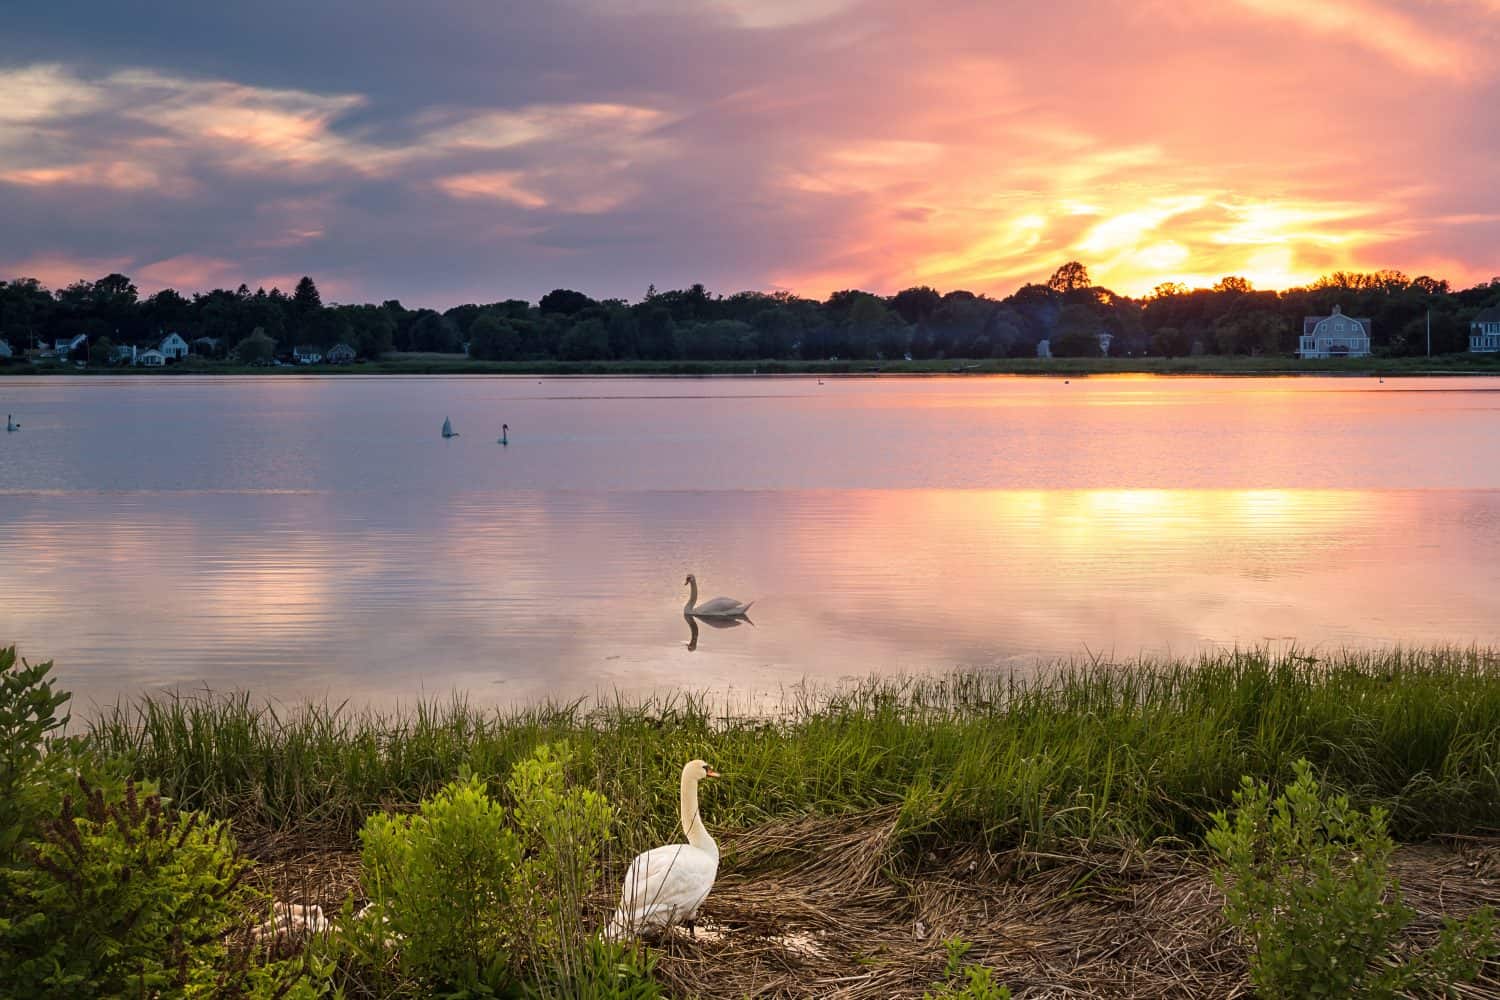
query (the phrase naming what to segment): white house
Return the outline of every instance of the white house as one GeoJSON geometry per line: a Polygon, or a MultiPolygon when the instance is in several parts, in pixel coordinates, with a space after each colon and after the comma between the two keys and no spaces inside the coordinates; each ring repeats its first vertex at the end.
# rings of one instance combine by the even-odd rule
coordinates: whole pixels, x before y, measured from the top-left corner
{"type": "Polygon", "coordinates": [[[1340,306],[1335,305],[1331,315],[1324,317],[1305,317],[1298,353],[1304,358],[1364,357],[1370,354],[1371,320],[1343,316],[1340,306]]]}
{"type": "Polygon", "coordinates": [[[316,348],[306,345],[294,347],[293,356],[295,361],[299,364],[307,365],[320,363],[323,359],[322,355],[316,348]]]}
{"type": "Polygon", "coordinates": [[[166,357],[159,349],[151,348],[137,353],[135,357],[135,364],[148,367],[159,367],[164,365],[166,361],[166,357]]]}
{"type": "Polygon", "coordinates": [[[87,335],[80,333],[70,339],[57,339],[54,343],[55,354],[60,358],[65,359],[73,352],[82,349],[86,350],[88,340],[87,335]]]}
{"type": "Polygon", "coordinates": [[[342,342],[337,344],[329,350],[326,359],[330,364],[351,364],[355,359],[357,352],[350,346],[342,342]]]}
{"type": "Polygon", "coordinates": [[[164,337],[156,349],[160,352],[164,359],[181,360],[189,354],[189,348],[187,343],[178,333],[174,332],[164,337]]]}
{"type": "Polygon", "coordinates": [[[114,347],[111,359],[114,363],[128,362],[132,365],[136,363],[137,349],[136,345],[125,344],[121,344],[114,347]]]}
{"type": "Polygon", "coordinates": [[[1471,323],[1469,343],[1469,351],[1479,353],[1500,352],[1500,306],[1493,306],[1480,311],[1471,323]]]}

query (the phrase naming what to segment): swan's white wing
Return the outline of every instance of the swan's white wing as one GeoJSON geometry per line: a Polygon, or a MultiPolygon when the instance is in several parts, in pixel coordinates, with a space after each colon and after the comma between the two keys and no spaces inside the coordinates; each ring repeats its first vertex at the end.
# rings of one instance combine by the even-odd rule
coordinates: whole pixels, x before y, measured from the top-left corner
{"type": "Polygon", "coordinates": [[[711,890],[717,871],[717,858],[685,843],[656,848],[636,856],[626,874],[619,908],[610,922],[611,936],[633,935],[662,929],[691,918],[711,890]]]}
{"type": "Polygon", "coordinates": [[[748,609],[749,605],[723,596],[711,599],[695,606],[692,613],[698,615],[718,616],[737,615],[742,614],[748,609]]]}

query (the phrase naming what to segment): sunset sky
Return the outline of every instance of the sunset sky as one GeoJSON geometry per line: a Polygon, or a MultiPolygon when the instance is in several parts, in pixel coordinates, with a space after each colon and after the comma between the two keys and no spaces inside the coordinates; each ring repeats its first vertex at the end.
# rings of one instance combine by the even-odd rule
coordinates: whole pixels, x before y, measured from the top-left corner
{"type": "Polygon", "coordinates": [[[1107,287],[1137,295],[1166,280],[1203,284],[1236,273],[1267,289],[1299,284],[1334,269],[1398,268],[1470,285],[1500,273],[1500,0],[1216,0],[1200,3],[1100,0],[923,4],[882,0],[554,0],[550,2],[317,0],[127,5],[51,0],[10,6],[0,36],[0,277],[32,275],[53,286],[123,270],[146,290],[293,284],[304,272],[318,279],[327,301],[403,300],[408,306],[537,297],[558,285],[636,301],[647,286],[782,289],[817,297],[847,286],[888,293],[916,283],[1003,295],[1076,257],[1107,287]]]}

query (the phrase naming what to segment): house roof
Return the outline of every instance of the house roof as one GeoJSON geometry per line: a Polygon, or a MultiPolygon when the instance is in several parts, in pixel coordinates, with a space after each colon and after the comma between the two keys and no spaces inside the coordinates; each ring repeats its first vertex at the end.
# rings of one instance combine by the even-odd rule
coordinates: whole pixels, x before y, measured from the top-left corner
{"type": "Polygon", "coordinates": [[[1500,322],[1500,305],[1495,305],[1482,310],[1474,317],[1473,322],[1478,323],[1489,323],[1500,322]]]}
{"type": "Polygon", "coordinates": [[[1324,321],[1338,316],[1355,322],[1360,325],[1367,336],[1371,334],[1372,328],[1372,321],[1367,318],[1357,318],[1343,314],[1340,307],[1336,305],[1333,312],[1326,316],[1310,316],[1304,317],[1302,335],[1307,336],[1313,335],[1318,324],[1324,321]]]}

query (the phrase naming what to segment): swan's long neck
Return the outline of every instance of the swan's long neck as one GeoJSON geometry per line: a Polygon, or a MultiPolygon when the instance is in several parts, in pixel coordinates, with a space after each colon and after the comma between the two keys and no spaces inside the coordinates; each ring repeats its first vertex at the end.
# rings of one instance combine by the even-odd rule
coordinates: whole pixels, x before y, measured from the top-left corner
{"type": "Polygon", "coordinates": [[[717,845],[704,826],[698,804],[698,778],[686,774],[682,777],[680,804],[682,827],[690,845],[717,858],[719,853],[717,845]]]}
{"type": "Polygon", "coordinates": [[[697,602],[698,591],[696,579],[689,579],[690,593],[688,600],[684,608],[684,613],[691,613],[697,602]]]}

